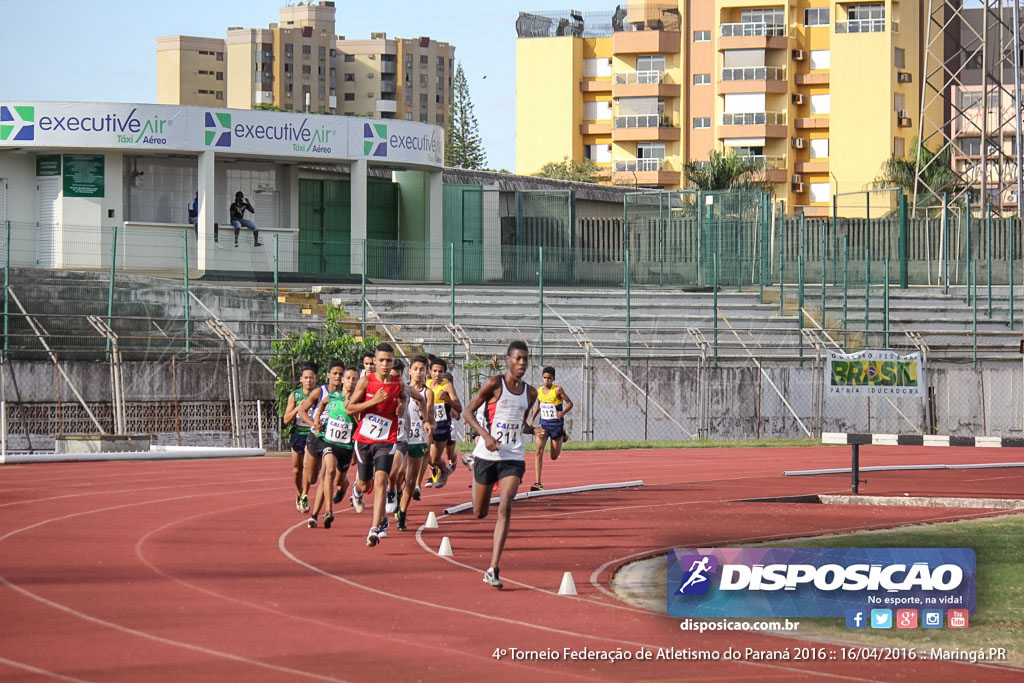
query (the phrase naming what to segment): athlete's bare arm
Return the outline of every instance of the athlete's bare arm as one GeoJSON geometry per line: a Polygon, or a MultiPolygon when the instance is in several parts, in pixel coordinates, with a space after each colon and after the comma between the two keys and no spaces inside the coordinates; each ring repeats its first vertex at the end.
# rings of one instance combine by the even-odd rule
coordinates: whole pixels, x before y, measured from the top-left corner
{"type": "MultiPolygon", "coordinates": [[[[398,401],[396,408],[396,416],[400,418],[404,416],[406,410],[407,400],[409,395],[407,391],[406,385],[403,381],[400,386],[398,401]]],[[[384,391],[382,388],[380,391],[384,391]]]]}
{"type": "Polygon", "coordinates": [[[561,386],[559,386],[557,392],[558,397],[562,400],[563,404],[562,410],[557,413],[557,417],[561,419],[573,408],[573,402],[569,398],[561,386]]]}
{"type": "Polygon", "coordinates": [[[428,437],[432,437],[435,426],[434,414],[434,395],[433,391],[428,390],[424,392],[426,408],[422,411],[424,428],[425,432],[428,437]]]}
{"type": "MultiPolygon", "coordinates": [[[[524,421],[532,406],[533,408],[536,402],[538,393],[535,387],[527,384],[527,393],[528,405],[524,413],[524,421]]],[[[535,413],[536,415],[536,410],[539,410],[539,403],[537,403],[535,413]]]]}
{"type": "Polygon", "coordinates": [[[295,398],[293,393],[290,392],[287,405],[283,418],[283,424],[287,425],[292,423],[295,418],[297,407],[295,403],[295,398]]]}
{"type": "Polygon", "coordinates": [[[463,411],[461,402],[457,395],[454,385],[450,382],[446,382],[446,386],[444,391],[447,395],[449,403],[450,403],[452,412],[462,413],[463,411]]]}
{"type": "Polygon", "coordinates": [[[464,420],[477,433],[481,435],[488,450],[496,452],[499,448],[498,443],[490,433],[480,425],[476,418],[476,412],[478,408],[491,400],[500,385],[501,376],[494,376],[485,381],[476,395],[470,402],[466,409],[464,420]]]}
{"type": "Polygon", "coordinates": [[[539,403],[534,406],[533,414],[526,419],[526,423],[532,427],[535,421],[540,410],[539,403]]]}
{"type": "Polygon", "coordinates": [[[296,410],[295,416],[298,421],[304,423],[313,429],[314,425],[308,415],[308,411],[316,404],[318,404],[321,397],[321,387],[316,387],[300,404],[296,410]]]}

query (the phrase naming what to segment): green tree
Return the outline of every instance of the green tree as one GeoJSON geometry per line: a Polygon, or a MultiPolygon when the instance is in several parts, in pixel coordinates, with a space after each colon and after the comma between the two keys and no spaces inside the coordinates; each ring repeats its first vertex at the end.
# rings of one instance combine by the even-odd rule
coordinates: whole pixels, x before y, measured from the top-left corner
{"type": "Polygon", "coordinates": [[[565,156],[561,162],[550,162],[542,166],[540,170],[533,175],[537,177],[584,182],[597,182],[597,174],[598,168],[592,160],[586,158],[581,162],[574,161],[565,156]]]}
{"type": "Polygon", "coordinates": [[[468,169],[483,169],[486,165],[486,156],[470,96],[468,84],[460,61],[454,77],[450,102],[448,129],[445,147],[445,166],[468,169]]]}
{"type": "Polygon", "coordinates": [[[331,361],[340,360],[348,366],[359,367],[363,352],[374,348],[380,341],[374,336],[360,341],[343,326],[346,315],[344,308],[328,305],[323,327],[319,330],[308,330],[302,333],[292,332],[282,339],[273,342],[270,366],[278,374],[275,383],[275,406],[280,415],[284,414],[290,393],[297,385],[302,366],[308,363],[315,363],[321,376],[326,372],[331,361]]]}
{"type": "Polygon", "coordinates": [[[765,177],[765,168],[763,163],[753,161],[746,157],[732,153],[728,154],[712,151],[707,162],[689,161],[682,167],[686,181],[695,189],[706,191],[734,189],[755,189],[772,192],[772,185],[765,177]]]}
{"type": "Polygon", "coordinates": [[[917,184],[917,205],[926,209],[937,209],[941,204],[941,197],[944,192],[953,197],[960,189],[960,182],[951,165],[950,150],[948,145],[939,155],[923,146],[915,139],[911,146],[910,154],[904,159],[894,155],[883,163],[880,175],[873,181],[876,189],[896,187],[902,188],[908,198],[912,198],[914,193],[918,151],[920,151],[922,172],[920,180],[917,184]]]}

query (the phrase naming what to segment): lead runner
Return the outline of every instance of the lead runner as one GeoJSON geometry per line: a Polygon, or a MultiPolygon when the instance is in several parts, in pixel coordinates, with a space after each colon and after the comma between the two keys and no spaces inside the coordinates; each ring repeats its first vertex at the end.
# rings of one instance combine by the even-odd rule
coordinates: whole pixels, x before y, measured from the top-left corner
{"type": "Polygon", "coordinates": [[[499,487],[500,502],[493,538],[491,565],[484,574],[483,581],[499,589],[503,587],[499,574],[499,564],[508,533],[513,502],[525,470],[523,433],[527,414],[537,398],[537,391],[522,380],[528,367],[529,353],[527,345],[521,341],[513,341],[508,347],[506,355],[506,371],[503,376],[494,376],[487,380],[465,410],[465,422],[479,434],[473,454],[474,458],[472,468],[474,476],[473,501],[474,514],[481,519],[488,515],[492,488],[496,481],[499,487]],[[481,424],[475,411],[482,406],[486,406],[482,414],[485,424],[481,424]]]}

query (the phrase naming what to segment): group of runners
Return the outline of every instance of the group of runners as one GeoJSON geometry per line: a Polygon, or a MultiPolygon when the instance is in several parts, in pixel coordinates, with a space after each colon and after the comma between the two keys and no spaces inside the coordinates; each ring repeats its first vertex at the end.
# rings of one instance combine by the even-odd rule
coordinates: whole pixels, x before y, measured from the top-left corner
{"type": "Polygon", "coordinates": [[[357,514],[372,506],[372,519],[365,545],[374,547],[389,535],[391,514],[397,531],[407,531],[410,503],[421,498],[421,488],[445,488],[459,461],[455,448],[460,418],[476,436],[472,452],[463,455],[461,461],[473,474],[473,512],[481,519],[488,515],[492,493],[496,489],[500,500],[490,567],[484,575],[484,581],[500,589],[499,562],[508,532],[512,503],[525,473],[525,434],[536,435],[536,478],[531,490],[543,490],[541,471],[546,442],[551,444],[550,457],[556,460],[567,437],[564,418],[573,405],[563,389],[555,383],[555,369],[544,367],[542,386],[536,389],[523,381],[530,360],[527,344],[516,340],[507,348],[505,373],[486,380],[467,406],[461,403],[445,360],[431,356],[415,356],[405,361],[394,356],[393,346],[384,342],[362,357],[362,368],[348,367],[338,360],[328,365],[325,382],[320,385],[316,366],[303,366],[298,387],[290,394],[283,420],[294,425],[290,442],[297,510],[309,516],[307,526],[330,528],[334,521],[334,507],[345,499],[349,486],[348,470],[355,464],[356,476],[349,503],[357,514]],[[310,491],[316,483],[316,493],[310,505],[310,491]],[[372,502],[363,499],[372,494],[372,502]]]}

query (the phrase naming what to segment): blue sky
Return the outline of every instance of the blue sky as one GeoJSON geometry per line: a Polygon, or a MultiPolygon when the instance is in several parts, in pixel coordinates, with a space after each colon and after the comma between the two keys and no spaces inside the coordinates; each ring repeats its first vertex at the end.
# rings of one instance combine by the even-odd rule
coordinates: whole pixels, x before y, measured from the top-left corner
{"type": "MultiPolygon", "coordinates": [[[[287,2],[280,0],[75,0],[0,0],[0,100],[31,100],[156,102],[156,37],[177,34],[224,37],[227,26],[261,28],[278,21],[278,8],[287,2]]],[[[469,1],[431,2],[397,1],[372,3],[337,0],[336,32],[351,39],[368,38],[371,32],[385,31],[390,38],[427,36],[456,45],[456,58],[465,69],[490,167],[514,170],[515,128],[515,20],[519,11],[565,9],[559,4],[520,7],[506,2],[469,1]]],[[[613,11],[616,1],[574,0],[570,6],[581,11],[613,11]]]]}

